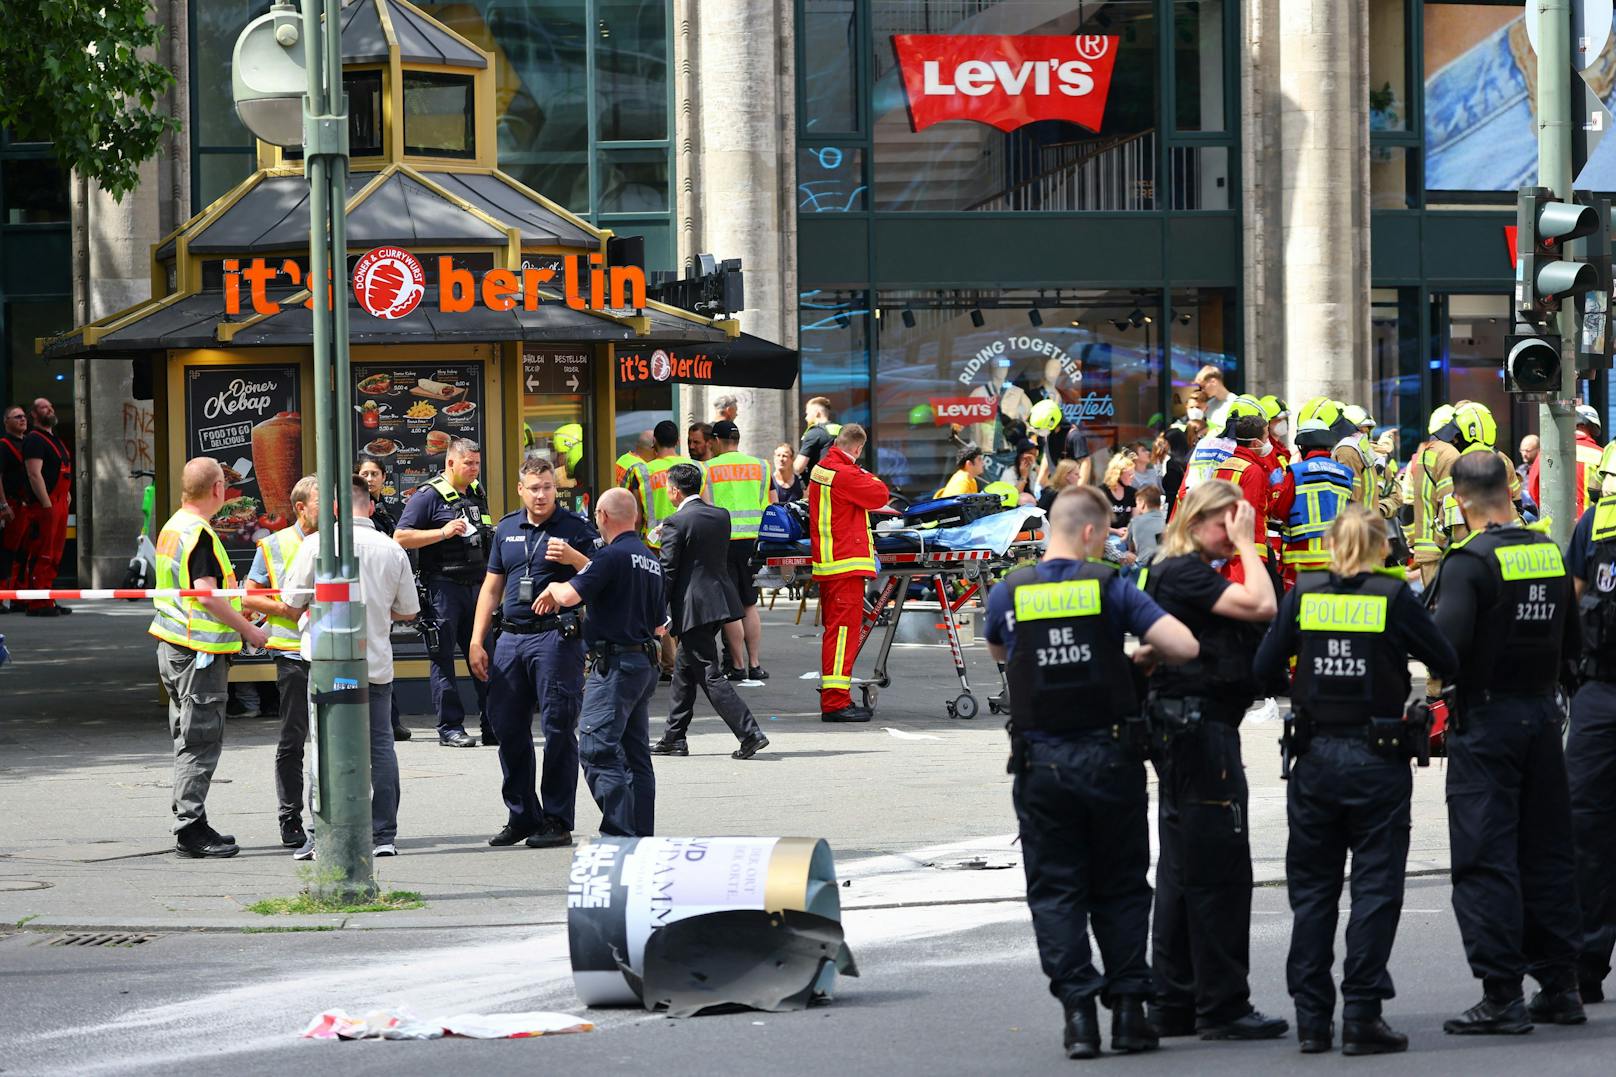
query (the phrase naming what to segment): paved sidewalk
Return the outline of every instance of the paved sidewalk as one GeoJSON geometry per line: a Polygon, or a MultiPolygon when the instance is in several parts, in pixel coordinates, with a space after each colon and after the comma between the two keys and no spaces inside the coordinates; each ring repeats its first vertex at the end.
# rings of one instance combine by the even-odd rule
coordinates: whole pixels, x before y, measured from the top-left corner
{"type": "MultiPolygon", "coordinates": [[[[171,746],[152,684],[155,670],[143,607],[115,603],[54,620],[0,618],[15,663],[0,673],[0,818],[0,925],[29,918],[29,926],[233,929],[297,924],[355,927],[496,926],[562,922],[569,850],[489,849],[485,840],[505,822],[494,749],[443,749],[432,738],[430,716],[407,717],[418,738],[398,745],[402,782],[399,857],[377,865],[383,888],[420,891],[428,904],[418,911],[338,917],[261,917],[245,907],[262,898],[291,896],[303,887],[307,870],[278,845],[272,775],[276,722],[270,718],[233,721],[209,803],[211,821],[242,844],[241,855],[226,861],[180,860],[173,853],[169,824],[171,746]]],[[[1019,898],[1023,890],[1001,717],[948,720],[943,704],[959,692],[945,647],[897,646],[874,723],[840,727],[819,722],[814,681],[799,679],[818,668],[818,631],[783,607],[765,616],[765,686],[740,690],[772,741],[768,750],[746,763],[728,758],[735,741],[704,703],[691,732],[691,757],[657,759],[659,834],[806,835],[828,839],[850,884],[841,895],[849,908],[942,900],[1019,898]],[[984,870],[952,870],[977,859],[984,870]]],[[[1284,784],[1278,780],[1277,722],[1244,728],[1254,856],[1259,884],[1283,881],[1284,784]]],[[[1417,774],[1411,872],[1445,870],[1447,839],[1440,760],[1417,774]]],[[[980,641],[966,649],[971,680],[981,698],[996,690],[998,673],[980,641]]],[[[577,838],[594,834],[600,816],[580,779],[577,838]]],[[[668,696],[664,685],[653,707],[653,735],[659,734],[668,696]]]]}

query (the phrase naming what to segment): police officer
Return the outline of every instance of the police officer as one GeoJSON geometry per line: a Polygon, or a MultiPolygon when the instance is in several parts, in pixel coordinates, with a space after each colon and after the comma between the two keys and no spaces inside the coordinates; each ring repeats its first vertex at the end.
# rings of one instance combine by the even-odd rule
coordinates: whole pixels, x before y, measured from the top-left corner
{"type": "Polygon", "coordinates": [[[1578,600],[1584,643],[1578,671],[1583,680],[1571,704],[1569,732],[1565,747],[1577,868],[1577,887],[1583,927],[1578,964],[1579,988],[1585,1002],[1603,1001],[1603,981],[1611,970],[1612,951],[1616,943],[1616,444],[1606,445],[1595,470],[1601,496],[1582,516],[1571,538],[1566,563],[1578,600]]]}
{"type": "Polygon", "coordinates": [[[649,747],[649,704],[657,682],[655,637],[663,632],[668,613],[660,562],[638,537],[634,499],[625,489],[612,488],[601,495],[594,515],[605,544],[571,580],[550,583],[533,603],[534,614],[543,617],[582,603],[588,608],[582,631],[592,663],[579,724],[579,750],[586,779],[602,814],[601,833],[619,836],[651,836],[654,830],[655,779],[649,747]]]}
{"type": "Polygon", "coordinates": [[[599,538],[586,519],[557,505],[557,472],[548,457],[529,455],[520,466],[517,492],[523,508],[503,516],[496,528],[476,612],[468,664],[475,676],[487,682],[488,718],[498,740],[507,823],[488,843],[495,847],[509,846],[524,840],[532,847],[570,846],[578,776],[577,723],[583,688],[584,647],[575,613],[537,617],[532,610],[538,595],[552,582],[569,580],[587,564],[599,538]],[[543,773],[536,792],[532,729],[535,704],[539,710],[544,740],[543,773]],[[497,616],[502,630],[491,658],[484,644],[497,616]]]}
{"type": "MultiPolygon", "coordinates": [[[[438,623],[438,647],[429,655],[431,666],[430,682],[440,744],[454,747],[475,747],[478,742],[465,731],[465,709],[458,690],[454,651],[457,643],[469,661],[478,590],[484,579],[493,526],[480,482],[480,451],[476,442],[456,437],[447,448],[445,472],[414,492],[404,507],[393,538],[407,550],[419,550],[419,569],[427,588],[433,615],[438,623]]],[[[498,744],[486,718],[486,686],[473,678],[485,744],[498,744]]]]}
{"type": "Polygon", "coordinates": [[[1344,967],[1343,1054],[1362,1055],[1404,1051],[1408,1040],[1382,1021],[1381,1005],[1395,994],[1387,966],[1401,911],[1411,822],[1412,779],[1408,762],[1428,735],[1428,726],[1403,721],[1411,684],[1406,663],[1411,652],[1437,674],[1449,678],[1457,671],[1458,657],[1399,574],[1382,568],[1390,546],[1379,516],[1360,505],[1347,505],[1330,525],[1328,572],[1307,571],[1282,601],[1275,621],[1258,651],[1254,671],[1266,681],[1282,677],[1295,656],[1293,746],[1302,756],[1290,766],[1287,805],[1289,829],[1285,874],[1294,920],[1287,970],[1302,1053],[1322,1053],[1332,1047],[1335,989],[1330,970],[1347,852],[1352,854],[1352,902],[1344,967]]]}
{"type": "Polygon", "coordinates": [[[1457,698],[1447,737],[1447,788],[1454,908],[1472,972],[1483,982],[1483,1000],[1443,1026],[1449,1034],[1523,1033],[1536,1021],[1575,1025],[1586,1020],[1574,970],[1579,938],[1569,797],[1555,689],[1562,656],[1580,653],[1580,635],[1571,586],[1559,550],[1548,536],[1519,525],[1510,497],[1510,470],[1496,453],[1465,453],[1452,465],[1453,491],[1470,536],[1450,547],[1436,580],[1436,621],[1460,657],[1457,698]],[[1522,979],[1529,971],[1542,987],[1528,1008],[1522,1001],[1522,979]]]}
{"type": "Polygon", "coordinates": [[[1124,631],[1139,636],[1156,656],[1171,662],[1195,658],[1199,647],[1187,628],[1101,563],[1112,507],[1097,487],[1070,486],[1051,504],[1049,545],[1040,563],[1013,571],[989,598],[985,633],[994,659],[1005,664],[1010,697],[1011,772],[1030,906],[1042,967],[1064,1009],[1064,1048],[1070,1058],[1094,1058],[1101,1052],[1096,998],[1113,1010],[1111,1045],[1114,1051],[1148,1051],[1159,1044],[1143,1010],[1152,985],[1145,954],[1150,912],[1148,809],[1142,758],[1125,743],[1140,723],[1131,669],[1122,647],[1124,631]],[[1105,973],[1095,970],[1088,939],[1091,924],[1100,949],[1105,973]]]}
{"type": "Polygon", "coordinates": [[[1247,1040],[1276,1038],[1288,1031],[1288,1024],[1252,1008],[1249,984],[1249,937],[1253,879],[1249,834],[1249,793],[1241,757],[1239,725],[1261,688],[1251,671],[1250,657],[1276,607],[1274,584],[1265,564],[1252,505],[1232,483],[1211,479],[1185,495],[1140,586],[1161,608],[1188,626],[1202,648],[1194,663],[1157,669],[1151,677],[1148,711],[1159,737],[1155,763],[1159,779],[1157,896],[1152,935],[1155,990],[1153,1024],[1158,1035],[1247,1040]],[[1240,566],[1239,582],[1232,581],[1211,566],[1220,559],[1240,566]]]}

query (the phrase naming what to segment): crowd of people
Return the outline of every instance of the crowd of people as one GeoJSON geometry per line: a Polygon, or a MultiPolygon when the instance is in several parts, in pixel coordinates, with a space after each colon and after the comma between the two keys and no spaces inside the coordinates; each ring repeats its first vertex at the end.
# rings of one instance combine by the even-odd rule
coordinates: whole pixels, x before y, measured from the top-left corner
{"type": "MultiPolygon", "coordinates": [[[[51,401],[41,396],[26,408],[19,404],[7,405],[0,416],[0,589],[50,589],[55,582],[66,545],[73,487],[73,454],[56,430],[58,417],[51,401]]],[[[0,603],[0,613],[23,612],[32,617],[53,617],[72,613],[71,608],[46,599],[27,602],[0,603]]]]}

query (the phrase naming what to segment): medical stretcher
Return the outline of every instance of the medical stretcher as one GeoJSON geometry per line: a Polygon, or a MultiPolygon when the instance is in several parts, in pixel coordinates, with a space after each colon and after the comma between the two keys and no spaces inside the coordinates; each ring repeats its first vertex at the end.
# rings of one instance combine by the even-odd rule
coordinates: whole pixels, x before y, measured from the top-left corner
{"type": "MultiPolygon", "coordinates": [[[[873,598],[867,589],[857,645],[858,654],[877,627],[884,627],[871,676],[852,680],[866,707],[875,710],[880,690],[892,684],[887,665],[907,599],[934,592],[961,693],[946,704],[949,718],[972,719],[980,713],[979,702],[970,685],[959,634],[957,612],[1015,565],[1041,557],[1046,545],[1044,513],[1036,509],[1020,508],[956,527],[932,529],[878,525],[874,535],[878,567],[873,598]]],[[[812,582],[812,560],[806,539],[790,543],[761,541],[754,562],[759,587],[784,587],[812,582]]],[[[991,713],[999,714],[1008,708],[1007,688],[1001,668],[999,692],[987,700],[991,713]]]]}

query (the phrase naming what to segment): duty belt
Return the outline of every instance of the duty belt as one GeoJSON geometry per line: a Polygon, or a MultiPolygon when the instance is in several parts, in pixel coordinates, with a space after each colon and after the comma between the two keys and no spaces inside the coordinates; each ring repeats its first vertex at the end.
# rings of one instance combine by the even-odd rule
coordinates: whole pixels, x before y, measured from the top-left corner
{"type": "Polygon", "coordinates": [[[577,614],[551,614],[553,615],[538,616],[528,621],[518,622],[503,618],[500,631],[507,634],[522,635],[536,634],[544,632],[577,626],[577,614]]]}
{"type": "Polygon", "coordinates": [[[632,654],[642,654],[654,661],[657,654],[658,644],[653,640],[640,643],[619,643],[608,641],[599,642],[591,645],[588,653],[591,660],[596,660],[632,654]]]}

